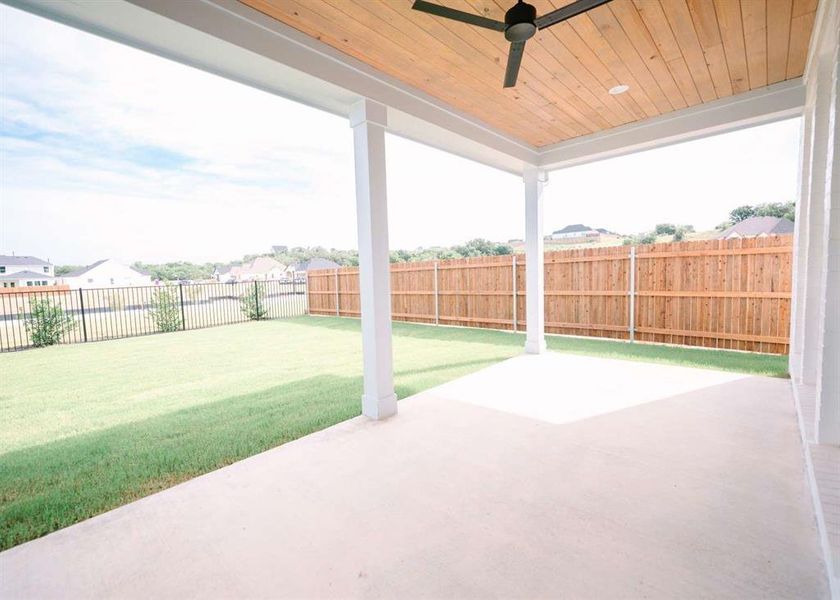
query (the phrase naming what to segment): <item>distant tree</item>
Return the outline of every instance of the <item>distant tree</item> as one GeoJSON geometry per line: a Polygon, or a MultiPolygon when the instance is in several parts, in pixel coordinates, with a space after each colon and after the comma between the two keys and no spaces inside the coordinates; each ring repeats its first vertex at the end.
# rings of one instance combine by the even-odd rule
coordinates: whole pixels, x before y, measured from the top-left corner
{"type": "Polygon", "coordinates": [[[687,233],[694,232],[694,227],[691,225],[679,225],[676,229],[673,235],[673,241],[683,241],[687,233]]]}
{"type": "Polygon", "coordinates": [[[622,241],[622,245],[628,245],[649,244],[656,243],[657,239],[657,236],[655,232],[647,232],[625,237],[622,241]]]}
{"type": "Polygon", "coordinates": [[[795,218],[795,202],[777,202],[773,203],[759,204],[754,207],[755,211],[755,216],[769,216],[788,219],[794,222],[795,218]]]}
{"type": "Polygon", "coordinates": [[[508,255],[513,253],[513,249],[510,245],[506,244],[492,242],[481,238],[476,238],[464,244],[453,247],[453,251],[463,257],[502,255],[508,255]]]}
{"type": "Polygon", "coordinates": [[[83,268],[83,265],[59,265],[55,267],[55,276],[63,276],[73,271],[83,268]]]}
{"type": "Polygon", "coordinates": [[[677,230],[677,225],[670,223],[660,223],[655,226],[654,233],[657,235],[671,235],[675,234],[677,230]]]}
{"type": "Polygon", "coordinates": [[[755,207],[748,205],[742,205],[730,211],[729,216],[730,222],[733,224],[740,222],[748,218],[755,216],[755,207]]]}
{"type": "Polygon", "coordinates": [[[215,266],[211,263],[198,264],[184,261],[155,264],[143,263],[138,261],[132,264],[133,268],[148,273],[152,279],[163,281],[198,280],[209,279],[212,274],[215,266]]]}
{"type": "Polygon", "coordinates": [[[412,260],[413,254],[411,251],[403,250],[395,250],[390,253],[390,262],[394,263],[403,262],[408,262],[412,260]]]}
{"type": "Polygon", "coordinates": [[[795,202],[775,202],[755,205],[746,205],[740,206],[730,211],[728,221],[719,225],[716,229],[724,229],[748,218],[756,216],[769,216],[788,219],[794,222],[795,218],[795,202]]]}
{"type": "Polygon", "coordinates": [[[437,254],[436,258],[440,260],[448,260],[455,259],[461,257],[452,249],[443,249],[437,254]]]}

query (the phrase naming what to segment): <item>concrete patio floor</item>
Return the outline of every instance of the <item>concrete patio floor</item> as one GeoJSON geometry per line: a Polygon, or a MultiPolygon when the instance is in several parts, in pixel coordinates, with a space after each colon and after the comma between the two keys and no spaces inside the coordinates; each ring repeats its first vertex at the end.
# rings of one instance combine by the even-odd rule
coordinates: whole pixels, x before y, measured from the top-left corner
{"type": "Polygon", "coordinates": [[[400,402],[400,415],[384,422],[353,419],[0,554],[0,598],[31,597],[421,597],[614,598],[618,597],[821,598],[828,595],[789,381],[660,365],[550,354],[518,357],[400,402]]]}

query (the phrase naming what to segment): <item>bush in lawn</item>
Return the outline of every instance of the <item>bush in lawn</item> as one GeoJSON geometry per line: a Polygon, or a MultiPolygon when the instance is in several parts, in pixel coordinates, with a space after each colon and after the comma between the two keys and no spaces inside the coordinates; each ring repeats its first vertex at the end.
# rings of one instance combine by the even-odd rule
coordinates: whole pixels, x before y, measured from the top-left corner
{"type": "Polygon", "coordinates": [[[180,303],[177,289],[170,286],[164,286],[153,293],[150,304],[150,317],[160,332],[172,332],[180,330],[182,326],[180,303]]]}
{"type": "Polygon", "coordinates": [[[76,322],[60,305],[54,304],[45,298],[41,299],[33,297],[30,303],[30,312],[25,321],[26,330],[30,334],[33,346],[42,347],[53,345],[60,342],[64,334],[76,328],[76,322]]]}
{"type": "Polygon", "coordinates": [[[265,300],[266,295],[264,286],[257,284],[248,288],[248,290],[240,297],[240,306],[243,313],[249,320],[261,320],[267,318],[267,312],[265,300]]]}

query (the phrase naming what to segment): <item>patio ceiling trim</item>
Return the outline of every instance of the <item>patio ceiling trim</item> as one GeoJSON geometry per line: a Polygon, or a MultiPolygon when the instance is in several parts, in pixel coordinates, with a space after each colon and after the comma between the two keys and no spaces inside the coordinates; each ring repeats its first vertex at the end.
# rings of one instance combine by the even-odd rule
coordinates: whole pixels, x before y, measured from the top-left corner
{"type": "Polygon", "coordinates": [[[540,165],[548,171],[638,152],[800,116],[805,104],[805,87],[801,78],[714,101],[564,142],[546,148],[540,154],[540,165]]]}

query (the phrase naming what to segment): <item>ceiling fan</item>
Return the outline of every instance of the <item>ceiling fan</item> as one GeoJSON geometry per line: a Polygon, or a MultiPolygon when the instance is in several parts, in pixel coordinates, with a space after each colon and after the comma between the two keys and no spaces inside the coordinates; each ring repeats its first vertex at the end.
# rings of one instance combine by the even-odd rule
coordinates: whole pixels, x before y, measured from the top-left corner
{"type": "Polygon", "coordinates": [[[515,86],[526,41],[535,35],[537,30],[544,29],[590,10],[611,1],[612,0],[578,0],[537,18],[535,7],[521,0],[507,11],[503,22],[428,2],[424,0],[415,0],[412,9],[505,33],[505,39],[511,42],[503,87],[507,88],[515,86]]]}

